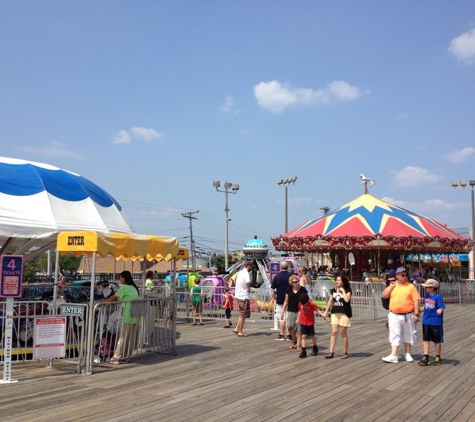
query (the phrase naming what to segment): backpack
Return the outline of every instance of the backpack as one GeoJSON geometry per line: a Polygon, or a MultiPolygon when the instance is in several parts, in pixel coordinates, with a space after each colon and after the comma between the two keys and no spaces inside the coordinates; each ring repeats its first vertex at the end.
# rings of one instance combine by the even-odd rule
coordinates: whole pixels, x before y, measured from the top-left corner
{"type": "Polygon", "coordinates": [[[105,331],[102,335],[102,337],[100,342],[99,353],[99,357],[102,359],[110,359],[114,354],[116,335],[116,334],[109,331],[105,331]]]}
{"type": "MultiPolygon", "coordinates": [[[[385,299],[381,297],[381,299],[382,305],[384,309],[389,310],[390,299],[385,299]]],[[[390,282],[388,279],[386,282],[386,287],[388,287],[390,283],[390,282]]]]}

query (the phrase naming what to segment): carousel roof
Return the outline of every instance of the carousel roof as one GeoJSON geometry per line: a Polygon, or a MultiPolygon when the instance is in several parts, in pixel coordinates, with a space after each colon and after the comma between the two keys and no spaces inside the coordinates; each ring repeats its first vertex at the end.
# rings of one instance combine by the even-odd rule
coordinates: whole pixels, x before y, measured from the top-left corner
{"type": "Polygon", "coordinates": [[[470,248],[472,242],[444,225],[428,217],[423,216],[391,204],[375,197],[367,192],[354,200],[327,214],[320,218],[310,220],[287,233],[271,240],[277,250],[296,250],[317,251],[335,249],[394,249],[436,251],[462,251],[470,248]]]}

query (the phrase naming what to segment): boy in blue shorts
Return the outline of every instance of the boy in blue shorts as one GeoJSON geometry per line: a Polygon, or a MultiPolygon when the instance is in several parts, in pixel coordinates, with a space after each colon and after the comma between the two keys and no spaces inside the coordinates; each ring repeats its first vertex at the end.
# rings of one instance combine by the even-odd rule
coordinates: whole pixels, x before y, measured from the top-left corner
{"type": "Polygon", "coordinates": [[[428,366],[432,364],[438,366],[442,364],[441,356],[441,344],[444,342],[443,337],[443,314],[445,307],[442,297],[437,293],[439,285],[438,281],[433,279],[429,279],[421,286],[425,286],[424,306],[420,306],[420,312],[423,312],[423,318],[422,322],[423,332],[423,356],[419,363],[420,366],[428,366]],[[435,350],[436,356],[434,361],[430,363],[429,356],[430,343],[432,340],[435,344],[435,350]]]}

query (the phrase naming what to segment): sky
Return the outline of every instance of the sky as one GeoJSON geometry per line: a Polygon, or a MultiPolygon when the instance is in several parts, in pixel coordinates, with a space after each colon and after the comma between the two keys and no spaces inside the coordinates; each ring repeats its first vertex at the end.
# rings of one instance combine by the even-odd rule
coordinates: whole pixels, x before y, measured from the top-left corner
{"type": "Polygon", "coordinates": [[[470,189],[453,189],[450,182],[475,179],[475,1],[263,1],[85,1],[75,2],[36,0],[25,2],[0,1],[0,155],[50,164],[84,176],[109,192],[123,207],[137,233],[178,237],[182,245],[189,246],[190,221],[181,214],[197,211],[191,223],[198,253],[223,252],[225,233],[225,194],[214,189],[213,180],[240,185],[236,194],[228,194],[229,222],[229,251],[238,250],[255,235],[268,244],[285,230],[285,189],[276,182],[297,176],[296,184],[288,186],[288,229],[322,215],[321,207],[336,209],[364,193],[359,174],[375,179],[370,194],[417,213],[433,218],[467,235],[471,221],[470,189]]]}

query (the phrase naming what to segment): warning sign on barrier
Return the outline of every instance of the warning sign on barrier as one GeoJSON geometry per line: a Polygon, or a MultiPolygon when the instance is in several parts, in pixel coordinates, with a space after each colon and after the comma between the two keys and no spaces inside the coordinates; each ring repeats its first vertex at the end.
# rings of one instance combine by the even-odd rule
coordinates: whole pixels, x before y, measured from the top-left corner
{"type": "Polygon", "coordinates": [[[65,345],[66,329],[66,317],[36,317],[35,319],[33,359],[64,358],[66,349],[65,345]]]}

